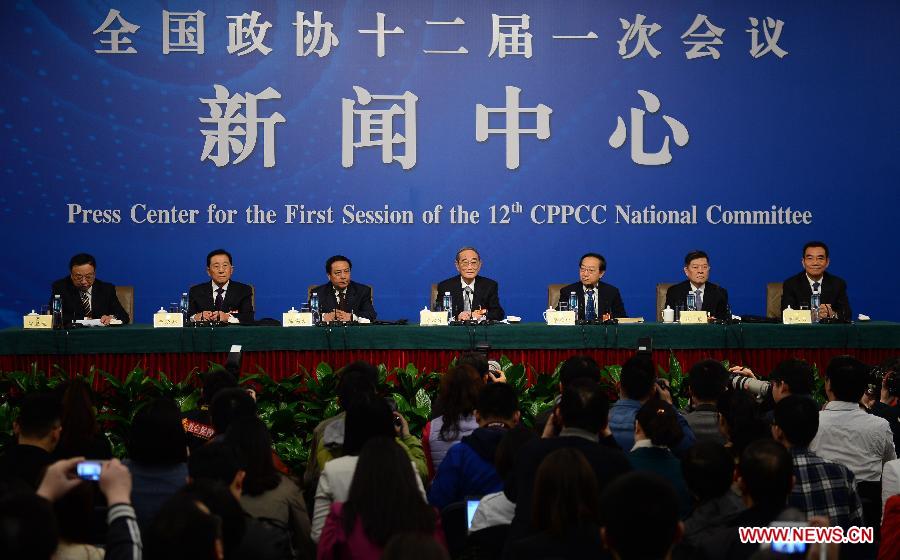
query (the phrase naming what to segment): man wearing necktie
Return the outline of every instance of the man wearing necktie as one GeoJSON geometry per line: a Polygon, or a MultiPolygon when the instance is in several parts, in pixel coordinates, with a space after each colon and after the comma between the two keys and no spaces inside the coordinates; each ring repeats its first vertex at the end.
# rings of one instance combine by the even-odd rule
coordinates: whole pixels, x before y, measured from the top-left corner
{"type": "Polygon", "coordinates": [[[113,318],[129,323],[129,316],[119,301],[113,284],[96,279],[96,261],[92,255],[81,253],[70,258],[70,275],[54,282],[51,288],[50,301],[52,305],[53,295],[61,295],[63,320],[67,323],[82,319],[98,319],[106,326],[113,318]]]}
{"type": "Polygon", "coordinates": [[[207,255],[207,273],[212,281],[198,284],[190,288],[188,313],[193,321],[211,321],[248,324],[254,321],[253,293],[250,285],[231,280],[234,270],[231,253],[223,249],[216,249],[207,255]]]}
{"type": "Polygon", "coordinates": [[[323,321],[330,322],[336,321],[343,322],[357,321],[361,318],[373,322],[377,316],[373,303],[372,290],[369,286],[352,281],[351,276],[352,264],[349,258],[342,255],[335,255],[326,260],[325,269],[329,282],[316,287],[313,291],[318,295],[320,309],[323,321]]]}
{"type": "Polygon", "coordinates": [[[457,252],[455,266],[459,274],[440,282],[437,286],[435,308],[442,307],[444,294],[448,291],[451,295],[452,313],[457,320],[502,320],[506,315],[500,304],[498,284],[492,279],[479,275],[483,262],[477,250],[472,247],[464,247],[457,252]]]}
{"type": "Polygon", "coordinates": [[[606,259],[598,253],[587,253],[580,258],[579,265],[579,273],[580,281],[563,287],[560,291],[559,302],[567,305],[572,291],[577,294],[579,304],[578,313],[578,319],[590,321],[626,317],[625,307],[619,291],[616,287],[601,281],[606,272],[606,259]]]}
{"type": "Polygon", "coordinates": [[[690,292],[694,294],[694,309],[708,312],[712,318],[723,320],[730,319],[730,311],[727,291],[722,287],[708,281],[711,268],[708,255],[704,251],[696,250],[687,254],[684,260],[684,270],[687,280],[672,286],[666,292],[665,305],[675,310],[679,305],[683,309],[687,309],[687,297],[690,292]]]}
{"type": "Polygon", "coordinates": [[[820,319],[835,318],[849,321],[853,317],[847,293],[846,281],[825,271],[830,263],[828,246],[822,241],[812,241],[804,244],[802,264],[804,271],[784,280],[781,304],[782,311],[789,306],[793,309],[809,308],[812,293],[818,293],[820,297],[820,303],[818,313],[820,319]]]}

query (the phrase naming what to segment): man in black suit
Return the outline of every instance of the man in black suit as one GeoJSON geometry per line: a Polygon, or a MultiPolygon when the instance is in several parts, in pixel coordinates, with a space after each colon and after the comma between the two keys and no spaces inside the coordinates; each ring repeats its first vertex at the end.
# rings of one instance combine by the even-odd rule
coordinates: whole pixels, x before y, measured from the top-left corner
{"type": "Polygon", "coordinates": [[[580,259],[580,281],[563,287],[560,291],[559,302],[567,303],[572,292],[576,292],[578,299],[578,319],[585,320],[605,320],[627,316],[619,290],[615,287],[599,280],[605,275],[606,267],[605,257],[597,253],[587,253],[580,259]]]}
{"type": "Polygon", "coordinates": [[[69,261],[70,275],[56,281],[52,284],[51,303],[55,295],[61,296],[63,318],[64,322],[68,323],[85,318],[91,318],[100,319],[102,324],[107,325],[114,318],[120,320],[124,323],[129,323],[129,316],[119,301],[113,284],[104,282],[96,278],[96,262],[93,256],[85,253],[74,255],[69,261]]]}
{"type": "Polygon", "coordinates": [[[785,310],[789,305],[793,309],[810,306],[811,297],[814,292],[820,294],[819,319],[836,318],[850,321],[852,314],[845,281],[826,272],[828,266],[830,262],[828,246],[823,242],[819,241],[812,241],[804,244],[802,264],[804,271],[783,281],[783,290],[780,309],[785,310]]]}
{"type": "Polygon", "coordinates": [[[215,249],[207,255],[207,272],[212,282],[201,283],[190,288],[188,313],[194,321],[213,321],[248,324],[254,321],[252,286],[231,280],[234,269],[231,254],[223,249],[215,249]]]}
{"type": "Polygon", "coordinates": [[[566,385],[563,391],[559,405],[553,413],[555,417],[547,421],[563,425],[559,435],[535,440],[525,445],[516,456],[513,473],[506,480],[504,492],[508,498],[516,504],[515,513],[510,527],[509,542],[525,537],[532,531],[533,516],[532,507],[536,475],[542,460],[554,451],[563,448],[574,448],[582,453],[594,471],[601,494],[611,481],[631,470],[631,466],[626,455],[622,450],[601,444],[599,434],[607,427],[609,404],[603,388],[596,382],[586,379],[578,379],[566,385]]]}
{"type": "Polygon", "coordinates": [[[730,309],[728,305],[728,294],[724,288],[708,281],[710,267],[708,255],[704,251],[696,250],[687,254],[684,260],[684,272],[688,279],[669,288],[666,293],[665,305],[673,309],[679,306],[687,310],[686,301],[689,292],[693,292],[695,297],[695,309],[709,312],[715,318],[725,320],[730,319],[730,309]]]}
{"type": "Polygon", "coordinates": [[[315,288],[314,292],[318,295],[320,312],[322,313],[322,320],[327,322],[336,321],[348,322],[362,318],[373,322],[376,318],[376,312],[373,305],[372,291],[369,286],[351,281],[352,264],[349,258],[342,255],[336,255],[329,258],[326,262],[325,267],[329,282],[315,288]]]}
{"type": "Polygon", "coordinates": [[[494,280],[478,275],[482,265],[482,261],[476,249],[472,247],[463,247],[456,255],[455,265],[459,275],[446,279],[438,284],[435,308],[442,308],[444,294],[449,292],[451,296],[452,308],[452,316],[459,320],[502,320],[506,315],[499,301],[498,284],[494,280]]]}

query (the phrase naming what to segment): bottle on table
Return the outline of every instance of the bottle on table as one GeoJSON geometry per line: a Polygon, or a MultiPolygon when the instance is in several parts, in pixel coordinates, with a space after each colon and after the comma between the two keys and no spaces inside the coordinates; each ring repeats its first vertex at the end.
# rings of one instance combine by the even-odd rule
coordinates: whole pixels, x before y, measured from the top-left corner
{"type": "Polygon", "coordinates": [[[186,322],[188,318],[188,310],[189,304],[188,299],[188,295],[185,291],[181,294],[180,307],[180,311],[185,318],[186,322]]]}
{"type": "Polygon", "coordinates": [[[821,293],[812,293],[810,300],[810,304],[811,318],[813,323],[819,323],[819,310],[821,299],[821,293]]]}
{"type": "Polygon", "coordinates": [[[62,311],[61,294],[54,294],[52,304],[52,323],[53,329],[59,330],[63,328],[62,311]]]}
{"type": "Polygon", "coordinates": [[[445,311],[448,315],[448,320],[453,321],[452,310],[452,301],[450,291],[446,291],[443,296],[442,307],[442,311],[445,311]]]}
{"type": "Polygon", "coordinates": [[[320,318],[319,309],[319,298],[317,293],[313,292],[310,297],[310,310],[313,315],[313,322],[315,323],[319,322],[319,316],[320,318]]]}
{"type": "Polygon", "coordinates": [[[577,317],[579,309],[578,300],[576,291],[573,290],[569,296],[569,310],[574,311],[577,317]]]}
{"type": "Polygon", "coordinates": [[[687,295],[686,302],[686,309],[690,311],[696,311],[696,297],[694,292],[689,291],[687,295]]]}

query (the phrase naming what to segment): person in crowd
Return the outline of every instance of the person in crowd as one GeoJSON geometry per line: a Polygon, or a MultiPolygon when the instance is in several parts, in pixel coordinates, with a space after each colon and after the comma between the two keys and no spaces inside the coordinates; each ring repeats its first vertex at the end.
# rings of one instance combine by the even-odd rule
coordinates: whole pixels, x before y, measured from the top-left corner
{"type": "Polygon", "coordinates": [[[207,506],[190,495],[178,493],[166,500],[145,532],[144,559],[149,560],[224,560],[225,549],[222,522],[221,518],[213,514],[207,506]]]}
{"type": "MultiPolygon", "coordinates": [[[[787,396],[795,395],[814,400],[813,393],[816,376],[809,363],[801,359],[791,358],[778,363],[769,375],[768,380],[771,384],[770,394],[772,402],[776,403],[787,396]]],[[[730,373],[754,378],[758,376],[748,367],[735,365],[728,369],[730,373]]],[[[773,409],[769,409],[764,413],[763,418],[767,423],[771,423],[773,416],[773,409]]],[[[770,404],[765,400],[763,404],[770,404]]]]}
{"type": "MultiPolygon", "coordinates": [[[[617,444],[622,450],[630,451],[634,444],[634,424],[636,415],[642,404],[654,397],[659,396],[670,402],[671,398],[667,389],[659,385],[651,356],[637,353],[623,364],[619,385],[619,400],[614,403],[609,412],[609,426],[617,444]]],[[[683,439],[676,449],[676,454],[682,454],[696,442],[695,437],[686,419],[679,413],[677,420],[683,432],[683,439]]]]}
{"type": "Polygon", "coordinates": [[[746,509],[727,518],[723,527],[709,531],[698,544],[697,558],[709,558],[748,559],[758,551],[760,544],[740,542],[738,527],[764,527],[776,520],[806,521],[806,516],[794,508],[788,508],[787,503],[793,484],[793,462],[790,452],[779,443],[771,439],[752,441],[743,451],[736,469],[735,475],[746,509]]]}
{"type": "Polygon", "coordinates": [[[497,383],[484,387],[478,397],[475,417],[479,427],[469,435],[461,439],[460,443],[450,448],[442,462],[428,492],[428,502],[440,510],[450,504],[461,501],[469,496],[480,496],[501,490],[504,483],[494,467],[497,449],[504,435],[519,422],[520,415],[517,396],[514,389],[506,384],[497,383]]]}
{"type": "Polygon", "coordinates": [[[688,253],[684,260],[684,270],[687,280],[669,287],[666,293],[665,305],[673,309],[680,307],[687,310],[686,301],[688,293],[693,293],[695,297],[695,309],[707,312],[717,319],[726,320],[731,318],[727,291],[722,287],[708,281],[710,268],[708,255],[704,251],[696,250],[688,253]]]}
{"type": "Polygon", "coordinates": [[[882,376],[880,391],[873,391],[870,397],[868,389],[863,401],[872,413],[888,421],[892,431],[894,439],[895,449],[900,449],[900,402],[898,398],[900,391],[893,389],[900,386],[900,355],[883,360],[878,366],[882,376]],[[866,403],[866,397],[870,399],[866,403]]]}
{"type": "Polygon", "coordinates": [[[510,543],[505,558],[526,559],[558,558],[567,559],[595,558],[603,554],[604,548],[600,536],[600,515],[598,483],[592,467],[581,451],[571,447],[562,447],[548,454],[541,462],[534,481],[533,514],[533,534],[510,543]]]}
{"type": "Polygon", "coordinates": [[[892,560],[900,557],[900,496],[896,495],[886,500],[883,521],[880,532],[881,540],[878,553],[878,560],[892,560]]]}
{"type": "Polygon", "coordinates": [[[59,400],[52,394],[33,393],[25,397],[20,408],[19,413],[13,423],[13,429],[16,439],[16,444],[9,446],[0,460],[0,485],[5,485],[12,489],[33,490],[37,488],[46,466],[52,462],[52,454],[61,437],[61,412],[59,400]]]}
{"type": "Polygon", "coordinates": [[[678,500],[670,484],[655,474],[643,472],[628,473],[612,482],[601,497],[601,511],[605,513],[602,520],[601,539],[615,559],[625,560],[665,559],[671,557],[672,549],[679,541],[683,532],[683,525],[678,516],[678,500]]]}
{"type": "MultiPolygon", "coordinates": [[[[484,353],[477,352],[466,352],[461,355],[455,365],[468,365],[473,367],[479,374],[485,384],[489,383],[498,382],[504,383],[507,381],[504,373],[498,361],[492,360],[488,360],[484,353]]],[[[432,404],[432,412],[433,416],[443,415],[439,405],[436,399],[432,404]]]]}
{"type": "Polygon", "coordinates": [[[844,465],[855,475],[858,492],[863,504],[866,523],[877,525],[881,516],[881,481],[884,464],[897,457],[889,424],[886,420],[866,412],[859,403],[866,389],[869,368],[861,362],[849,356],[839,356],[832,359],[826,370],[825,391],[829,401],[819,413],[819,427],[815,437],[809,445],[810,450],[824,459],[844,465]]]}
{"type": "MultiPolygon", "coordinates": [[[[319,560],[351,558],[378,560],[393,535],[409,532],[414,532],[432,536],[445,546],[444,538],[438,513],[424,501],[421,481],[403,449],[396,443],[392,435],[377,435],[368,439],[360,451],[346,497],[331,504],[320,536],[317,556],[319,560]]],[[[327,465],[323,477],[329,471],[330,465],[349,457],[343,457],[327,465]]],[[[348,412],[348,430],[352,420],[348,412]]]]}
{"type": "MultiPolygon", "coordinates": [[[[58,501],[74,489],[84,486],[84,482],[76,476],[76,466],[85,457],[75,457],[58,461],[48,466],[40,482],[36,492],[14,492],[0,499],[0,558],[47,560],[51,558],[68,558],[71,551],[60,539],[59,526],[51,504],[58,501]]],[[[128,469],[117,460],[104,462],[97,486],[109,505],[106,515],[105,558],[109,560],[140,560],[142,545],[134,511],[131,505],[131,478],[128,469]]]]}
{"type": "Polygon", "coordinates": [[[103,551],[94,544],[98,532],[93,525],[95,502],[95,488],[88,484],[82,484],[75,487],[53,503],[53,508],[59,531],[59,543],[55,556],[55,560],[103,560],[103,551]]]}
{"type": "Polygon", "coordinates": [[[191,287],[188,294],[189,302],[188,313],[193,321],[212,321],[250,324],[254,321],[253,291],[250,285],[231,280],[234,269],[232,255],[224,249],[215,249],[208,254],[206,260],[208,274],[212,280],[191,287]]]}
{"type": "MultiPolygon", "coordinates": [[[[407,451],[407,458],[417,472],[421,472],[415,462],[410,459],[409,450],[417,438],[409,434],[409,427],[402,415],[392,413],[390,407],[384,399],[372,395],[363,399],[347,411],[343,449],[343,455],[326,463],[319,478],[316,491],[311,533],[314,541],[318,542],[331,506],[335,502],[345,501],[349,495],[350,487],[362,448],[369,440],[379,436],[397,438],[398,434],[394,418],[401,422],[399,437],[407,451]]],[[[420,491],[424,501],[426,495],[422,480],[418,477],[420,491]]],[[[421,451],[421,443],[417,448],[421,451]]]]}
{"type": "MultiPolygon", "coordinates": [[[[511,502],[503,490],[484,495],[481,499],[472,520],[471,533],[475,534],[479,530],[500,525],[509,525],[512,521],[515,511],[515,503],[511,502]]],[[[495,456],[495,468],[498,475],[503,481],[505,486],[515,468],[515,461],[519,451],[538,437],[534,432],[523,425],[519,424],[504,434],[497,448],[495,456]]]]}
{"type": "Polygon", "coordinates": [[[436,298],[434,306],[437,310],[442,308],[444,294],[449,293],[451,297],[451,311],[454,318],[461,321],[474,320],[501,320],[505,317],[505,313],[500,303],[498,286],[497,282],[489,278],[479,275],[483,262],[477,250],[472,247],[463,247],[457,253],[455,259],[455,266],[459,274],[438,283],[436,298]]]}
{"type": "Polygon", "coordinates": [[[819,428],[819,410],[814,400],[798,396],[790,396],[778,401],[774,411],[774,419],[771,430],[773,438],[787,448],[792,454],[795,483],[788,502],[808,516],[822,515],[828,517],[831,525],[845,528],[863,525],[863,513],[861,501],[856,491],[854,475],[846,466],[823,459],[808,449],[819,428]]]}
{"type": "Polygon", "coordinates": [[[352,263],[349,258],[342,255],[335,255],[326,260],[325,266],[328,282],[313,289],[313,293],[318,295],[320,310],[322,314],[322,320],[327,322],[338,321],[345,322],[356,321],[361,318],[370,321],[376,320],[376,312],[373,305],[372,290],[369,286],[352,281],[351,276],[352,263]]]}
{"type": "Polygon", "coordinates": [[[729,387],[717,400],[718,419],[720,432],[726,441],[725,445],[737,461],[747,444],[759,439],[767,439],[771,437],[769,427],[764,420],[759,406],[752,396],[745,391],[729,387]]]}
{"type": "Polygon", "coordinates": [[[429,476],[433,477],[450,448],[460,442],[462,438],[468,436],[479,426],[474,413],[479,394],[484,384],[482,378],[474,368],[468,365],[458,364],[441,376],[440,388],[437,402],[442,414],[427,423],[422,431],[423,447],[428,464],[429,476]]]}
{"type": "Polygon", "coordinates": [[[257,403],[248,392],[238,387],[220,389],[213,398],[210,405],[210,420],[214,434],[213,441],[223,439],[231,423],[239,418],[257,415],[257,403]]]}
{"type": "Polygon", "coordinates": [[[99,319],[105,326],[115,319],[127,324],[130,318],[118,298],[114,285],[100,280],[96,278],[96,261],[93,256],[85,253],[79,253],[71,258],[69,263],[70,275],[53,282],[51,288],[50,305],[56,295],[61,296],[63,322],[68,323],[83,319],[99,319]]]}
{"type": "Polygon", "coordinates": [[[182,427],[180,411],[176,403],[172,399],[160,398],[150,402],[136,414],[132,424],[128,445],[128,458],[125,462],[133,477],[133,501],[138,520],[142,528],[147,527],[164,502],[173,495],[187,482],[187,445],[186,436],[182,427]]]}
{"type": "Polygon", "coordinates": [[[84,381],[77,379],[68,382],[62,396],[61,423],[62,429],[59,442],[52,454],[54,460],[78,456],[84,456],[90,459],[108,460],[112,458],[112,450],[108,439],[101,433],[97,421],[93,401],[93,394],[90,388],[84,381]]]}
{"type": "Polygon", "coordinates": [[[242,482],[241,505],[246,512],[256,519],[264,519],[288,533],[295,550],[308,550],[312,546],[309,539],[311,524],[301,490],[293,480],[278,471],[273,460],[271,437],[263,421],[254,416],[244,416],[233,421],[225,435],[225,443],[235,448],[243,463],[245,474],[242,482]]]}
{"type": "Polygon", "coordinates": [[[210,410],[211,403],[217,394],[224,389],[238,388],[238,382],[234,375],[226,370],[222,369],[202,374],[203,384],[198,408],[184,413],[182,417],[182,425],[187,435],[188,445],[192,451],[209,442],[216,434],[212,421],[210,410]]]}
{"type": "Polygon", "coordinates": [[[450,560],[450,556],[445,546],[432,536],[422,533],[409,532],[393,535],[384,550],[382,560],[450,560]]]}
{"type": "Polygon", "coordinates": [[[690,395],[691,408],[685,417],[698,442],[712,442],[725,444],[724,438],[719,430],[716,402],[720,395],[726,391],[729,375],[727,371],[719,361],[710,359],[698,362],[692,366],[689,373],[688,382],[690,389],[690,395]]]}
{"type": "Polygon", "coordinates": [[[636,416],[635,427],[635,444],[628,456],[634,470],[652,472],[661,476],[671,484],[679,498],[679,515],[683,520],[690,514],[692,507],[691,498],[685,483],[680,462],[671,451],[683,438],[683,433],[677,419],[677,412],[671,404],[658,399],[651,399],[640,408],[636,416]]]}
{"type": "Polygon", "coordinates": [[[818,314],[820,319],[835,318],[849,321],[853,319],[847,291],[846,282],[840,278],[831,274],[826,271],[830,263],[828,246],[822,241],[810,241],[804,245],[802,262],[803,271],[785,280],[783,286],[781,305],[782,311],[788,307],[794,309],[809,308],[812,294],[820,294],[818,314]]]}
{"type": "Polygon", "coordinates": [[[590,356],[582,354],[576,354],[565,360],[560,367],[559,374],[559,385],[560,395],[569,383],[578,379],[585,379],[599,383],[601,379],[601,368],[594,358],[590,356]]]}
{"type": "Polygon", "coordinates": [[[586,380],[576,380],[566,386],[556,413],[563,428],[558,436],[533,441],[522,449],[516,459],[515,470],[506,482],[505,489],[507,497],[516,504],[515,514],[510,530],[510,538],[515,540],[528,534],[532,526],[533,517],[532,502],[536,472],[543,459],[555,450],[562,448],[572,448],[581,451],[593,470],[601,491],[611,480],[632,469],[623,451],[599,444],[599,435],[607,424],[609,407],[606,395],[600,385],[586,380]]]}
{"type": "MultiPolygon", "coordinates": [[[[722,444],[711,442],[700,442],[688,451],[682,461],[682,472],[687,486],[693,498],[694,506],[691,514],[684,522],[684,537],[678,547],[690,551],[697,540],[711,530],[720,527],[728,517],[744,509],[741,499],[732,489],[734,470],[734,461],[731,455],[722,444]]],[[[681,556],[687,558],[692,555],[689,553],[681,556]]]]}
{"type": "Polygon", "coordinates": [[[568,303],[571,293],[576,292],[578,300],[578,311],[577,318],[581,320],[607,320],[611,318],[627,317],[624,304],[618,289],[611,285],[600,281],[606,273],[606,259],[598,253],[587,253],[581,257],[579,264],[579,271],[580,281],[561,288],[558,301],[562,303],[568,303]]]}

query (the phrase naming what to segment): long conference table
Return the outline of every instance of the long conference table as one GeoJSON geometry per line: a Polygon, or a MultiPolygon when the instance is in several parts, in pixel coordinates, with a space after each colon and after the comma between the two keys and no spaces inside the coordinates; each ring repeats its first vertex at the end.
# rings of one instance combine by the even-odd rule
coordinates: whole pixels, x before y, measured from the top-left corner
{"type": "Polygon", "coordinates": [[[162,371],[177,381],[196,369],[205,372],[210,362],[224,362],[231,345],[241,345],[243,352],[242,371],[255,372],[260,368],[276,380],[304,370],[312,371],[323,360],[336,368],[359,358],[391,368],[413,364],[421,370],[442,371],[460,353],[487,343],[492,359],[504,354],[515,363],[526,363],[537,373],[552,373],[559,362],[576,353],[590,354],[602,365],[623,363],[633,352],[640,338],[651,337],[655,361],[665,367],[673,351],[685,368],[703,358],[726,359],[766,373],[778,362],[789,357],[801,357],[823,368],[834,355],[850,354],[870,364],[900,353],[900,323],[862,322],[853,324],[813,325],[751,324],[716,325],[642,324],[555,326],[536,323],[433,327],[409,325],[363,325],[289,328],[254,326],[155,328],[145,325],[65,330],[29,330],[11,328],[0,331],[0,371],[29,370],[35,363],[40,371],[48,372],[57,367],[70,374],[86,373],[93,367],[121,377],[138,365],[152,372],[162,371]]]}

